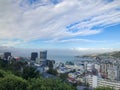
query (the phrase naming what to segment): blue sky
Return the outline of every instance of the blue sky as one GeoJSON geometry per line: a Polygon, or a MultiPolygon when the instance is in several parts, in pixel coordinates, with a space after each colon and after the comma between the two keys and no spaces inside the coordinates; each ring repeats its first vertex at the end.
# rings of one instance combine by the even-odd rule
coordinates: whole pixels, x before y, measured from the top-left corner
{"type": "Polygon", "coordinates": [[[52,49],[50,48],[57,49],[76,49],[80,50],[93,49],[105,49],[120,50],[120,1],[118,0],[0,0],[0,45],[3,46],[11,47],[24,48],[33,48],[52,49]]]}

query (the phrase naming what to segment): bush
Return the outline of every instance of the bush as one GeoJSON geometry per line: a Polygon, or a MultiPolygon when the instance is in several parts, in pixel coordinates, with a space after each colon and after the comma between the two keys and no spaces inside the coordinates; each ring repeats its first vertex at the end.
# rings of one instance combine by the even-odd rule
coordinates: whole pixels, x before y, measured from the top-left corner
{"type": "Polygon", "coordinates": [[[36,69],[37,68],[30,67],[28,66],[23,69],[22,77],[27,80],[27,79],[32,78],[36,78],[40,76],[39,70],[38,72],[36,69]]]}
{"type": "Polygon", "coordinates": [[[58,74],[56,69],[49,68],[49,71],[48,69],[47,73],[57,76],[58,74]]]}
{"type": "Polygon", "coordinates": [[[0,90],[26,90],[28,85],[27,83],[28,82],[19,77],[14,76],[10,76],[8,77],[0,78],[0,90]]]}
{"type": "Polygon", "coordinates": [[[33,78],[35,79],[30,79],[29,81],[29,85],[28,90],[74,90],[76,89],[72,86],[66,83],[61,82],[59,79],[51,79],[47,78],[49,79],[37,78],[38,79],[33,78]]]}
{"type": "Polygon", "coordinates": [[[109,87],[98,87],[94,90],[115,90],[109,87]]]}

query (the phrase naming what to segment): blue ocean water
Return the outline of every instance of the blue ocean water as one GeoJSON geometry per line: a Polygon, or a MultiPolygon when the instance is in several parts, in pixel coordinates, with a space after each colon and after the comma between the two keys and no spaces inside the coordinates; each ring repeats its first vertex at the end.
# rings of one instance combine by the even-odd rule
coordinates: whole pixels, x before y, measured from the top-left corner
{"type": "Polygon", "coordinates": [[[47,57],[47,59],[54,60],[57,62],[64,62],[65,63],[67,61],[74,61],[75,57],[73,56],[68,56],[58,55],[52,56],[54,55],[51,55],[47,57]]]}

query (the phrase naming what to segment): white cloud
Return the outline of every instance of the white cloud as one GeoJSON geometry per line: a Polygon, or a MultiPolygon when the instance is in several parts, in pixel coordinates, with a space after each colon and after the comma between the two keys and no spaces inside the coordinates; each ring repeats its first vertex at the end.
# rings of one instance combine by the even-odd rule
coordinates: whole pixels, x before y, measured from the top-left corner
{"type": "Polygon", "coordinates": [[[80,43],[78,44],[83,43],[106,43],[106,41],[98,41],[86,39],[64,39],[60,40],[58,39],[55,39],[46,41],[43,42],[50,43],[80,43]]]}
{"type": "Polygon", "coordinates": [[[22,7],[20,7],[20,4],[22,0],[17,1],[13,0],[0,0],[0,39],[19,39],[24,41],[28,41],[40,39],[59,39],[68,38],[76,36],[84,36],[96,34],[101,33],[102,30],[100,29],[92,29],[97,26],[100,27],[105,27],[111,25],[120,23],[120,11],[116,9],[120,8],[120,5],[119,0],[115,0],[112,2],[106,2],[106,0],[62,0],[62,2],[55,4],[51,3],[50,0],[42,0],[42,2],[35,4],[37,3],[31,4],[34,6],[28,5],[28,3],[27,2],[23,2],[22,7]],[[80,22],[76,25],[74,25],[68,29],[74,30],[71,32],[66,28],[67,26],[75,23],[78,22],[78,21],[80,22]],[[77,31],[73,32],[77,29],[79,30],[77,31]]]}
{"type": "MultiPolygon", "coordinates": [[[[13,47],[18,45],[23,44],[23,42],[19,40],[0,40],[0,46],[13,47]]],[[[24,43],[25,43],[25,42],[24,41],[24,43]]]]}
{"type": "Polygon", "coordinates": [[[116,48],[72,48],[71,50],[81,51],[85,51],[88,52],[86,51],[91,52],[89,51],[93,52],[98,53],[110,52],[115,51],[119,51],[120,49],[118,48],[114,49],[116,48]]]}

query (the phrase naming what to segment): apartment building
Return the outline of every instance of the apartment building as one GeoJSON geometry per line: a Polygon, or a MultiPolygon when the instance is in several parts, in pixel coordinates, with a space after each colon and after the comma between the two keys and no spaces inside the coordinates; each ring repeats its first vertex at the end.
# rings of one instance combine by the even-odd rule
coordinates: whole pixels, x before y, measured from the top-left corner
{"type": "Polygon", "coordinates": [[[86,77],[86,82],[89,83],[90,86],[94,88],[101,86],[106,87],[110,87],[116,90],[120,90],[120,81],[112,81],[100,78],[99,78],[96,76],[90,76],[86,77]]]}

